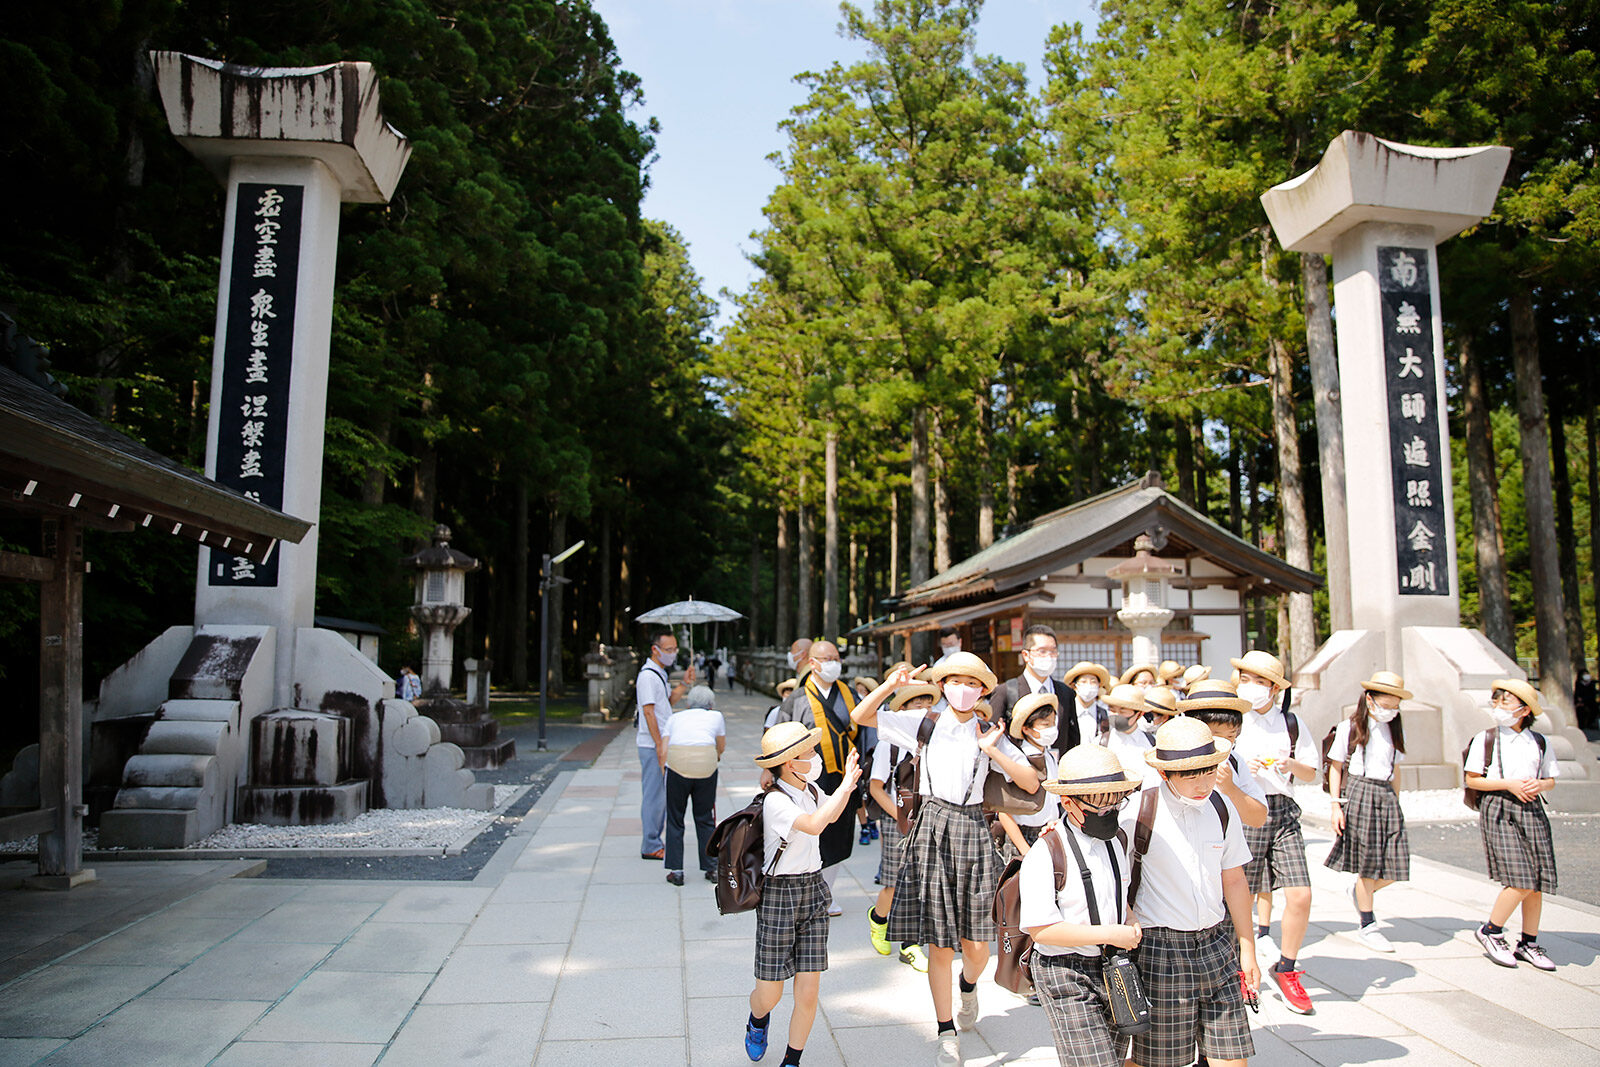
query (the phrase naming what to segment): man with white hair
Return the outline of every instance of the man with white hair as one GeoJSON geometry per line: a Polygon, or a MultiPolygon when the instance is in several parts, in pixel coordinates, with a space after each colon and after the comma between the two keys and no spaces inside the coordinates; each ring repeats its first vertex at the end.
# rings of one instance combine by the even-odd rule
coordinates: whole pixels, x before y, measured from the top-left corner
{"type": "Polygon", "coordinates": [[[716,880],[716,863],[708,848],[715,825],[713,810],[718,778],[718,763],[727,743],[724,715],[715,710],[715,695],[709,687],[697,684],[687,692],[682,709],[674,711],[662,728],[664,745],[659,762],[665,774],[666,800],[664,862],[667,869],[666,881],[679,887],[684,884],[683,853],[686,809],[692,801],[700,868],[708,882],[716,880]]]}

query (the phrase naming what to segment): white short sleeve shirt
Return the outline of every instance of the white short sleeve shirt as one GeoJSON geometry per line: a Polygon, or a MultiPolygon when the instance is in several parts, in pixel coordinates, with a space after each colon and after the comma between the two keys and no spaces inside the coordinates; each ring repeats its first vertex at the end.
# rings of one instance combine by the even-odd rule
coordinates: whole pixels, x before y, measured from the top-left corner
{"type": "Polygon", "coordinates": [[[645,708],[652,706],[659,730],[663,729],[672,712],[670,697],[665,671],[651,659],[640,671],[636,681],[636,705],[639,716],[636,733],[636,744],[641,747],[654,747],[654,741],[645,718],[645,708]]]}
{"type": "Polygon", "coordinates": [[[1485,767],[1484,759],[1485,731],[1476,735],[1469,746],[1464,770],[1491,778],[1509,779],[1513,780],[1555,778],[1559,776],[1559,768],[1551,745],[1546,740],[1544,756],[1540,757],[1539,746],[1531,729],[1519,732],[1507,727],[1494,727],[1497,734],[1494,754],[1489,766],[1485,767]]]}
{"type": "MultiPolygon", "coordinates": [[[[1091,922],[1079,868],[1070,847],[1063,841],[1065,879],[1060,892],[1056,893],[1053,857],[1044,837],[1024,858],[1019,874],[1020,924],[1024,930],[1048,926],[1061,922],[1086,925],[1091,922]]],[[[1056,833],[1074,835],[1089,872],[1101,924],[1118,924],[1123,921],[1118,902],[1125,901],[1130,870],[1126,854],[1118,840],[1101,841],[1090,838],[1066,821],[1056,833]]],[[[1077,954],[1090,957],[1099,956],[1100,945],[1070,947],[1036,944],[1034,949],[1044,955],[1077,954]]]]}
{"type": "MultiPolygon", "coordinates": [[[[1040,791],[1045,798],[1041,811],[1031,814],[1011,816],[1019,826],[1043,826],[1060,816],[1060,804],[1058,795],[1045,790],[1041,784],[1040,791]]],[[[1031,759],[1043,755],[1045,768],[1040,780],[1057,777],[1058,758],[1053,749],[1041,749],[1030,741],[1023,739],[1018,754],[1020,758],[1031,759]]],[[[1006,779],[1011,780],[1011,775],[1005,774],[1006,779]]]]}
{"type": "MultiPolygon", "coordinates": [[[[1247,864],[1251,857],[1237,812],[1224,796],[1223,801],[1230,813],[1226,832],[1214,806],[1209,801],[1195,808],[1176,800],[1168,784],[1153,787],[1158,793],[1150,846],[1143,860],[1141,889],[1131,908],[1141,924],[1185,931],[1202,931],[1227,919],[1221,877],[1224,871],[1247,864]]],[[[1131,843],[1135,838],[1137,819],[1143,794],[1132,797],[1122,813],[1122,825],[1131,843]]]]}
{"type": "Polygon", "coordinates": [[[808,873],[821,870],[820,842],[817,835],[797,831],[793,826],[800,815],[816,812],[821,796],[813,796],[810,790],[795,790],[780,779],[766,797],[763,808],[764,835],[763,840],[765,861],[771,874],[784,875],[808,873]],[[786,840],[787,845],[779,857],[778,849],[786,840]],[[772,865],[775,855],[778,863],[772,865]]]}
{"type": "Polygon", "coordinates": [[[1277,761],[1290,758],[1313,767],[1320,767],[1319,745],[1310,736],[1310,731],[1301,719],[1298,740],[1291,754],[1288,723],[1281,709],[1275,707],[1265,715],[1247,711],[1234,751],[1238,754],[1239,760],[1246,765],[1253,759],[1274,761],[1258,777],[1264,792],[1294,797],[1292,778],[1277,761]]]}
{"type": "Polygon", "coordinates": [[[1352,752],[1350,748],[1350,736],[1353,724],[1351,719],[1345,719],[1338,724],[1327,757],[1330,764],[1339,764],[1349,757],[1348,774],[1385,781],[1392,780],[1396,764],[1405,757],[1394,749],[1390,725],[1368,717],[1369,736],[1366,744],[1352,752]]]}
{"type": "Polygon", "coordinates": [[[711,709],[685,708],[672,713],[661,727],[664,739],[671,745],[692,746],[714,746],[717,738],[726,736],[725,717],[719,712],[711,709]]]}
{"type": "MultiPolygon", "coordinates": [[[[934,797],[958,805],[981,803],[985,781],[992,762],[977,746],[978,731],[983,725],[975,714],[964,723],[942,701],[936,706],[941,712],[922,758],[920,790],[923,797],[934,797]]],[[[924,710],[880,711],[878,716],[879,748],[888,743],[904,749],[916,750],[918,729],[926,714],[924,710]]],[[[997,746],[1011,758],[1021,758],[1009,740],[1002,738],[997,746]]]]}

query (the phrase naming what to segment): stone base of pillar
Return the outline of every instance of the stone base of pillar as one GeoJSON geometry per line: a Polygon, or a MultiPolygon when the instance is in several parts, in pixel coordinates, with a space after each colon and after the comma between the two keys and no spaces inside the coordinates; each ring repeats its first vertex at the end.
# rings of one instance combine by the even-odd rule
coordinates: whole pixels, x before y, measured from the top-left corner
{"type": "Polygon", "coordinates": [[[499,723],[484,710],[448,696],[434,695],[423,697],[413,703],[417,711],[438,723],[441,740],[457,745],[462,751],[466,769],[495,769],[515,758],[515,740],[510,738],[499,738],[499,723]]]}
{"type": "Polygon", "coordinates": [[[26,877],[22,883],[25,888],[44,891],[64,891],[97,881],[94,869],[83,868],[74,873],[59,875],[47,875],[37,874],[26,877]]]}

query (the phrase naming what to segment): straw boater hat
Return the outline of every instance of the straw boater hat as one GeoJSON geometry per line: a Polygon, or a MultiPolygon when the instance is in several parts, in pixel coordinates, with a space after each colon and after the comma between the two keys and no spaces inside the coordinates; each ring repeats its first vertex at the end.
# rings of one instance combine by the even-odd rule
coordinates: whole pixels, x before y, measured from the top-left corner
{"type": "Polygon", "coordinates": [[[1103,700],[1109,706],[1137,714],[1141,714],[1147,710],[1145,702],[1144,693],[1137,687],[1131,684],[1117,684],[1109,693],[1103,694],[1103,700]]]}
{"type": "Polygon", "coordinates": [[[1111,676],[1106,668],[1098,664],[1085,661],[1080,661],[1067,671],[1063,676],[1065,683],[1069,685],[1078,677],[1085,674],[1091,674],[1098,678],[1102,691],[1110,690],[1111,686],[1111,676]]]}
{"type": "Polygon", "coordinates": [[[1181,685],[1186,689],[1201,681],[1208,679],[1211,673],[1211,667],[1197,664],[1189,667],[1182,673],[1181,685]]]}
{"type": "Polygon", "coordinates": [[[973,711],[977,717],[985,722],[989,722],[993,715],[993,708],[989,701],[985,699],[980,699],[974,706],[973,711]]]}
{"type": "Polygon", "coordinates": [[[1083,743],[1065,753],[1060,760],[1055,778],[1045,780],[1041,783],[1046,790],[1054,794],[1074,797],[1098,795],[1108,793],[1127,793],[1139,789],[1143,784],[1141,778],[1129,775],[1114,751],[1095,743],[1083,743]]]}
{"type": "Polygon", "coordinates": [[[999,682],[991,669],[974,653],[963,651],[952,654],[930,670],[929,675],[930,681],[937,683],[947,677],[956,676],[964,676],[980,679],[986,692],[994,689],[999,682]]]}
{"type": "Polygon", "coordinates": [[[780,723],[766,730],[762,738],[762,754],[754,757],[754,762],[765,768],[774,768],[790,760],[798,758],[808,751],[815,748],[822,736],[822,728],[808,729],[800,723],[791,721],[780,723]]]}
{"type": "Polygon", "coordinates": [[[1059,701],[1055,693],[1031,693],[1018,700],[1011,710],[1011,717],[1008,729],[1009,735],[1016,740],[1022,739],[1024,727],[1031,716],[1042,708],[1047,708],[1059,712],[1059,701]]]}
{"type": "Polygon", "coordinates": [[[1232,683],[1221,680],[1202,680],[1192,685],[1178,707],[1183,712],[1212,709],[1238,712],[1242,714],[1250,710],[1249,702],[1237,696],[1236,688],[1232,683]]]}
{"type": "Polygon", "coordinates": [[[1177,662],[1169,659],[1162,662],[1159,666],[1157,672],[1157,683],[1163,685],[1167,685],[1181,677],[1184,672],[1183,666],[1177,662]]]}
{"type": "Polygon", "coordinates": [[[868,691],[874,690],[878,687],[879,683],[876,679],[870,676],[862,675],[852,679],[851,683],[853,687],[860,687],[864,685],[868,691]]]}
{"type": "Polygon", "coordinates": [[[1396,696],[1403,700],[1412,699],[1413,694],[1404,688],[1404,679],[1395,673],[1386,671],[1374,672],[1373,676],[1361,684],[1364,690],[1396,696]]]}
{"type": "Polygon", "coordinates": [[[1152,686],[1144,692],[1144,709],[1162,715],[1171,716],[1178,713],[1178,696],[1173,690],[1165,686],[1152,686]]]}
{"type": "Polygon", "coordinates": [[[798,681],[795,677],[790,677],[779,682],[776,688],[777,695],[782,697],[793,691],[798,685],[798,681]]]}
{"type": "Polygon", "coordinates": [[[938,686],[928,683],[917,682],[904,685],[895,690],[890,700],[890,710],[899,711],[912,700],[922,696],[930,697],[936,701],[942,696],[941,691],[938,686]]]}
{"type": "Polygon", "coordinates": [[[1155,769],[1170,771],[1194,770],[1212,767],[1224,761],[1232,747],[1231,741],[1213,737],[1209,727],[1199,720],[1180,715],[1172,718],[1157,730],[1154,748],[1145,753],[1145,760],[1155,769]]]}
{"type": "Polygon", "coordinates": [[[1230,663],[1237,671],[1247,671],[1265,678],[1274,685],[1280,688],[1287,688],[1290,684],[1285,676],[1283,665],[1279,659],[1266,651],[1257,649],[1249,651],[1241,658],[1231,658],[1230,663]]]}
{"type": "Polygon", "coordinates": [[[1507,691],[1518,697],[1526,706],[1532,710],[1535,716],[1542,714],[1538,691],[1527,682],[1522,680],[1508,679],[1500,679],[1494,681],[1490,687],[1491,691],[1498,689],[1507,691]]]}
{"type": "Polygon", "coordinates": [[[1153,679],[1159,679],[1160,669],[1156,664],[1143,663],[1131,666],[1121,675],[1120,682],[1124,684],[1131,684],[1139,673],[1147,671],[1151,673],[1153,679]]]}

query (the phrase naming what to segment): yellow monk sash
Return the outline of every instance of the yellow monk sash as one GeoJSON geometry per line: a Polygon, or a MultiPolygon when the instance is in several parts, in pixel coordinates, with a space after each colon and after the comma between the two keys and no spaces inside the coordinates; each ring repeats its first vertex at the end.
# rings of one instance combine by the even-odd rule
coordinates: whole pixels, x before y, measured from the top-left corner
{"type": "MultiPolygon", "coordinates": [[[[853,743],[858,734],[858,726],[851,719],[848,729],[843,731],[836,729],[831,718],[827,715],[817,685],[816,675],[813,671],[805,680],[804,691],[812,709],[814,724],[824,730],[823,744],[819,746],[823,756],[825,773],[842,774],[845,758],[841,742],[846,738],[853,743]]],[[[853,711],[856,701],[849,686],[835,683],[844,704],[847,716],[853,711]]]]}

